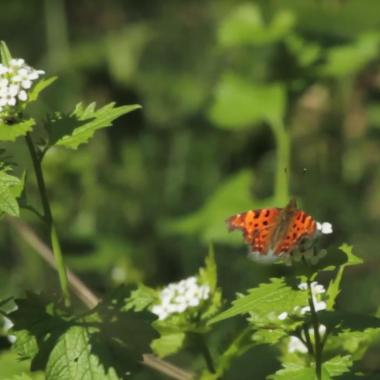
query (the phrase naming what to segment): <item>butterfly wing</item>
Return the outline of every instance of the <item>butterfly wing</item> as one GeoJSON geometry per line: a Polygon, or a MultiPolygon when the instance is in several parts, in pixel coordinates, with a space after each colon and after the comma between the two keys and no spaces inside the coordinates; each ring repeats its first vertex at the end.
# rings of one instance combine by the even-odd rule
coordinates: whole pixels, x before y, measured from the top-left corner
{"type": "Polygon", "coordinates": [[[265,209],[251,210],[246,212],[234,215],[230,217],[226,220],[230,231],[238,229],[243,232],[244,239],[250,247],[251,252],[258,253],[262,255],[267,254],[270,240],[273,230],[278,222],[278,220],[281,210],[280,208],[267,208],[265,209]]]}
{"type": "Polygon", "coordinates": [[[315,220],[308,214],[301,210],[295,210],[292,218],[289,223],[286,234],[283,239],[279,241],[276,247],[275,251],[277,255],[286,254],[291,254],[295,249],[299,248],[302,250],[309,243],[313,241],[316,235],[317,231],[317,225],[315,220]]]}

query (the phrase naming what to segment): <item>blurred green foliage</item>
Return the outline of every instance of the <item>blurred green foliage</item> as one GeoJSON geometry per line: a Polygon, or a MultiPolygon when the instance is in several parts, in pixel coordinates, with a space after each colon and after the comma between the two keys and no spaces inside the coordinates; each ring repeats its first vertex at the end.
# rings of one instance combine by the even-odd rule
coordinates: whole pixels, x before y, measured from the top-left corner
{"type": "MultiPolygon", "coordinates": [[[[57,84],[48,89],[32,113],[37,118],[55,107],[69,112],[80,99],[86,104],[95,99],[100,106],[115,100],[117,104],[141,103],[143,108],[98,134],[85,149],[71,152],[56,147],[48,153],[44,162],[49,190],[67,264],[102,296],[109,288],[122,283],[133,285],[142,280],[151,285],[161,285],[192,273],[202,263],[210,240],[216,242],[216,257],[220,270],[220,284],[228,297],[273,275],[281,275],[276,268],[259,266],[246,260],[245,248],[238,237],[225,231],[224,219],[233,213],[264,206],[283,206],[290,195],[298,196],[305,210],[319,220],[334,223],[334,233],[329,254],[333,255],[341,241],[351,242],[365,262],[359,269],[348,270],[337,306],[346,311],[375,313],[380,299],[378,240],[380,216],[380,96],[379,23],[380,3],[376,0],[186,1],[65,1],[61,0],[29,1],[13,0],[0,4],[0,38],[5,40],[15,56],[24,57],[31,64],[59,77],[57,84]]],[[[0,299],[19,293],[24,289],[54,289],[57,285],[54,275],[4,221],[1,230],[0,299]]],[[[23,163],[28,155],[23,142],[17,140],[16,144],[2,144],[9,154],[23,163]]],[[[379,369],[377,344],[365,357],[362,365],[367,369],[379,369]]],[[[274,362],[259,359],[266,352],[259,350],[250,354],[263,364],[258,376],[271,373],[274,362]]],[[[4,340],[0,363],[11,363],[4,340]]],[[[249,374],[255,361],[241,359],[243,364],[249,374]]],[[[245,380],[244,370],[240,376],[232,367],[231,378],[245,380]]],[[[30,185],[29,195],[36,194],[36,188],[30,185]]],[[[13,167],[20,176],[23,165],[13,167]]],[[[32,220],[27,210],[22,217],[32,220]]]]}

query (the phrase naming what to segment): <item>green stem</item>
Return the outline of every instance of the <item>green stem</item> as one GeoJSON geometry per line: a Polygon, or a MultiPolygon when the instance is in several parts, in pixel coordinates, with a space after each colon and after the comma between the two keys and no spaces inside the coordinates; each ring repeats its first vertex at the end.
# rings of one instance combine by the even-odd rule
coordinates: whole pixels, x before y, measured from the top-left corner
{"type": "Polygon", "coordinates": [[[30,134],[26,134],[26,139],[27,145],[31,156],[40,196],[43,209],[43,217],[49,229],[52,248],[59,277],[60,284],[64,300],[66,306],[70,306],[70,297],[68,285],[68,281],[60,245],[52,214],[42,170],[41,161],[37,154],[37,152],[30,134]]]}
{"type": "Polygon", "coordinates": [[[289,137],[285,129],[284,123],[280,120],[272,120],[271,125],[272,131],[274,135],[276,143],[277,155],[276,162],[277,160],[275,183],[275,195],[276,201],[280,204],[286,204],[289,200],[289,182],[290,160],[290,142],[289,137]]]}
{"type": "Polygon", "coordinates": [[[206,342],[204,334],[197,334],[198,336],[198,346],[205,360],[208,369],[211,373],[215,374],[216,372],[213,360],[209,349],[206,342]]]}
{"type": "Polygon", "coordinates": [[[315,309],[313,298],[311,283],[311,279],[309,277],[307,281],[309,296],[309,304],[311,312],[311,316],[312,324],[314,332],[314,337],[315,345],[314,354],[316,370],[316,376],[318,380],[321,380],[322,372],[322,348],[321,337],[319,331],[319,322],[317,313],[315,309]]]}

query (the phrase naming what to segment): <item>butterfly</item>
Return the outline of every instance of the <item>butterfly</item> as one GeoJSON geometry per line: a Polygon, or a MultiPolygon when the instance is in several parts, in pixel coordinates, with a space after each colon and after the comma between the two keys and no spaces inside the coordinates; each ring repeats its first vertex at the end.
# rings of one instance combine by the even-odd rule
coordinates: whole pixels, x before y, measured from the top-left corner
{"type": "Polygon", "coordinates": [[[312,245],[319,232],[319,228],[320,224],[304,211],[297,208],[296,200],[292,198],[285,208],[267,208],[252,210],[234,215],[230,217],[226,220],[230,231],[235,230],[242,230],[245,242],[249,245],[250,251],[250,255],[255,259],[265,262],[270,262],[275,260],[282,256],[286,258],[293,255],[296,250],[304,251],[312,245]]]}

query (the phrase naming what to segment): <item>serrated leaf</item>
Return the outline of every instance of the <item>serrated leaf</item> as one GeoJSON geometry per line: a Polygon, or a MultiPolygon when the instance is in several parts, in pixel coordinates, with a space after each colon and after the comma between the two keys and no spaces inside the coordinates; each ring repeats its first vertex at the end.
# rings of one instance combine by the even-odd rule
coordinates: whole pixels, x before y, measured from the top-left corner
{"type": "Polygon", "coordinates": [[[248,82],[246,78],[241,77],[233,73],[228,73],[223,76],[216,90],[215,100],[210,110],[210,118],[219,128],[230,129],[249,128],[260,122],[265,121],[271,123],[275,123],[283,119],[286,108],[286,96],[284,87],[279,84],[257,84],[248,82]]]}
{"type": "Polygon", "coordinates": [[[340,251],[344,253],[347,259],[345,263],[340,266],[335,277],[331,280],[327,290],[327,294],[328,298],[327,303],[327,309],[332,310],[334,306],[336,299],[340,292],[340,286],[343,274],[345,268],[349,266],[358,265],[362,263],[362,259],[356,256],[352,253],[353,247],[346,244],[344,244],[339,247],[340,251]]]}
{"type": "Polygon", "coordinates": [[[8,48],[5,42],[1,40],[0,45],[0,55],[2,64],[9,66],[11,61],[12,57],[8,48]]]}
{"type": "Polygon", "coordinates": [[[14,141],[19,137],[24,136],[33,129],[35,123],[34,119],[30,119],[14,124],[6,124],[1,122],[1,119],[0,122],[0,141],[14,141]]]}
{"type": "MultiPolygon", "coordinates": [[[[289,365],[285,368],[281,369],[272,375],[268,376],[268,379],[273,380],[290,380],[288,379],[297,380],[318,380],[315,374],[315,370],[311,367],[307,368],[296,365],[292,364],[294,365],[289,365]]],[[[328,380],[329,378],[323,376],[323,380],[328,380]]]]}
{"type": "Polygon", "coordinates": [[[134,310],[137,312],[147,309],[154,304],[159,302],[159,295],[157,291],[142,284],[140,284],[137,289],[132,292],[125,305],[122,309],[126,311],[129,310],[134,310]]]}
{"type": "Polygon", "coordinates": [[[53,77],[43,79],[39,79],[37,83],[34,85],[28,94],[28,100],[25,105],[27,106],[28,104],[37,100],[41,92],[51,85],[53,83],[59,78],[55,76],[53,77]]]}
{"type": "Polygon", "coordinates": [[[209,322],[210,324],[242,314],[253,313],[257,313],[261,315],[273,315],[275,319],[283,312],[292,312],[296,306],[302,306],[307,304],[307,296],[306,292],[295,290],[286,285],[283,279],[275,278],[269,283],[260,285],[259,287],[248,290],[248,295],[237,298],[233,303],[232,307],[218,315],[209,322]]]}
{"type": "Polygon", "coordinates": [[[152,341],[151,346],[152,350],[160,357],[164,357],[175,353],[179,351],[183,345],[187,334],[180,332],[176,333],[166,334],[152,341]]]}
{"type": "Polygon", "coordinates": [[[351,358],[348,354],[344,356],[337,356],[323,363],[323,366],[331,377],[332,377],[338,376],[349,371],[353,363],[351,358]]]}
{"type": "Polygon", "coordinates": [[[0,213],[4,213],[8,214],[12,216],[19,216],[19,206],[17,200],[21,193],[23,188],[23,181],[18,178],[7,173],[6,169],[0,170],[0,213]]]}
{"type": "Polygon", "coordinates": [[[89,380],[116,380],[120,379],[112,366],[106,366],[101,362],[106,362],[105,357],[109,355],[105,346],[95,338],[93,334],[96,330],[81,326],[74,326],[69,328],[66,332],[59,337],[56,344],[50,354],[46,369],[46,380],[70,380],[74,379],[89,380]]]}
{"type": "Polygon", "coordinates": [[[87,142],[94,134],[99,129],[111,126],[113,121],[121,116],[140,108],[142,107],[138,105],[130,105],[115,107],[115,103],[110,103],[96,110],[96,106],[94,102],[84,108],[80,102],[75,108],[75,110],[68,116],[64,116],[67,120],[65,121],[66,125],[65,130],[60,131],[59,129],[54,130],[55,127],[54,122],[50,122],[47,126],[49,134],[52,138],[53,143],[56,145],[72,149],[77,149],[79,145],[87,142]]]}
{"type": "Polygon", "coordinates": [[[214,245],[210,244],[209,251],[207,256],[205,260],[205,267],[200,269],[199,277],[201,282],[202,283],[206,284],[210,287],[211,291],[215,290],[217,286],[217,268],[215,260],[215,255],[214,251],[213,246],[214,245]]]}
{"type": "Polygon", "coordinates": [[[284,337],[288,334],[285,330],[279,329],[259,329],[253,334],[252,339],[256,344],[268,344],[273,345],[278,342],[284,337]]]}

